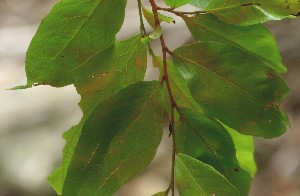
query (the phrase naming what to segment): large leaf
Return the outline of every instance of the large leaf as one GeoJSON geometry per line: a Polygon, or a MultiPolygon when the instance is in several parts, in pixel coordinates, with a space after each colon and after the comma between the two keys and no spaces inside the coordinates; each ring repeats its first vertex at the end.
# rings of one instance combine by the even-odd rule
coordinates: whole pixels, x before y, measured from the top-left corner
{"type": "Polygon", "coordinates": [[[126,3],[126,0],[93,0],[89,1],[85,0],[65,0],[57,3],[48,16],[44,18],[39,28],[28,49],[26,59],[26,72],[28,80],[27,85],[22,88],[30,87],[34,84],[46,84],[58,87],[64,86],[73,83],[73,79],[69,73],[70,70],[84,62],[96,53],[112,45],[115,41],[115,35],[119,30],[123,22],[126,3]],[[114,14],[111,14],[111,10],[114,10],[114,14]]]}
{"type": "Polygon", "coordinates": [[[254,157],[254,143],[253,138],[254,137],[241,134],[236,131],[225,125],[223,125],[227,130],[233,140],[236,150],[236,156],[240,166],[246,171],[253,177],[255,174],[257,169],[254,157]]]}
{"type": "Polygon", "coordinates": [[[228,23],[239,25],[250,25],[264,22],[268,20],[279,20],[284,18],[290,15],[298,15],[300,10],[300,4],[298,0],[236,0],[210,0],[212,1],[204,0],[191,0],[191,4],[211,13],[215,15],[220,19],[228,23]]]}
{"type": "Polygon", "coordinates": [[[84,115],[79,124],[73,127],[63,135],[66,140],[66,144],[64,148],[64,154],[62,168],[63,175],[58,172],[52,174],[49,179],[50,184],[54,187],[55,190],[59,190],[57,194],[61,194],[64,180],[82,129],[82,127],[86,119],[97,105],[110,95],[120,89],[134,82],[143,81],[147,65],[147,55],[146,46],[140,42],[141,35],[137,35],[120,42],[119,42],[113,46],[106,49],[96,54],[81,65],[70,72],[75,80],[75,84],[77,91],[81,96],[80,106],[84,115]]]}
{"type": "Polygon", "coordinates": [[[183,18],[190,30],[193,35],[197,41],[213,41],[226,43],[231,44],[239,48],[251,56],[257,57],[274,69],[279,72],[286,72],[286,67],[282,64],[280,55],[275,41],[272,35],[263,25],[259,24],[248,27],[244,27],[236,26],[229,24],[223,22],[219,20],[214,16],[210,14],[204,15],[198,15],[194,17],[189,17],[185,16],[183,18]]]}
{"type": "Polygon", "coordinates": [[[162,137],[163,121],[163,115],[161,83],[157,81],[151,82],[141,82],[133,84],[114,94],[98,105],[84,124],[73,158],[69,167],[63,191],[63,195],[111,195],[121,186],[137,174],[141,172],[152,160],[162,137]]]}
{"type": "Polygon", "coordinates": [[[198,42],[196,43],[179,48],[174,51],[174,58],[176,66],[186,81],[194,98],[198,101],[206,114],[220,120],[227,125],[244,134],[259,136],[270,138],[278,136],[285,132],[288,122],[286,115],[280,110],[279,106],[282,99],[286,94],[288,89],[285,83],[277,73],[258,59],[253,57],[233,46],[214,42],[198,42]]]}
{"type": "Polygon", "coordinates": [[[179,192],[181,196],[209,196],[213,195],[228,196],[238,196],[240,195],[237,189],[232,185],[220,174],[210,166],[203,163],[186,155],[182,154],[178,154],[176,157],[176,182],[179,192]]]}
{"type": "MultiPolygon", "coordinates": [[[[229,134],[223,126],[219,122],[204,115],[203,113],[184,108],[180,108],[184,115],[184,118],[176,124],[176,137],[177,151],[190,156],[213,167],[215,169],[221,174],[233,185],[237,188],[242,195],[248,195],[251,179],[250,175],[240,167],[236,158],[236,153],[234,144],[229,134]]],[[[218,186],[217,182],[214,186],[218,186]]]]}

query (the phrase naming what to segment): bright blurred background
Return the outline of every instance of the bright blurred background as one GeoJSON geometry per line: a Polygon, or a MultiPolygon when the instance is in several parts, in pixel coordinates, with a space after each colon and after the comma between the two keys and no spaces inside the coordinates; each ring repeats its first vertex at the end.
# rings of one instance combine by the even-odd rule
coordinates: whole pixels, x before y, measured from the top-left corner
{"type": "MultiPolygon", "coordinates": [[[[60,164],[64,142],[60,135],[81,119],[81,112],[77,104],[80,98],[73,86],[61,88],[52,88],[48,86],[41,86],[25,90],[12,91],[4,90],[18,85],[25,84],[26,80],[24,68],[25,52],[41,20],[58,0],[0,0],[0,196],[9,196],[36,195],[40,196],[55,195],[47,183],[47,177],[56,166],[60,164]]],[[[267,24],[277,41],[285,64],[288,68],[288,73],[283,76],[292,90],[283,105],[284,110],[288,113],[291,123],[291,127],[282,137],[271,140],[255,139],[256,149],[255,156],[259,170],[253,181],[250,196],[300,196],[300,190],[300,19],[271,22],[267,24]]],[[[171,149],[170,140],[165,129],[165,135],[156,157],[149,167],[140,175],[118,191],[115,195],[122,196],[146,196],[165,189],[168,185],[170,169],[170,155],[171,149]]],[[[171,50],[183,43],[193,41],[189,33],[180,19],[176,19],[176,25],[170,24],[163,26],[167,37],[167,43],[171,50]]],[[[139,22],[136,1],[129,0],[124,27],[118,35],[119,39],[137,33],[139,29],[139,22]]],[[[146,79],[156,78],[157,71],[149,68],[146,79]]],[[[143,1],[147,4],[147,0],[143,1]]]]}

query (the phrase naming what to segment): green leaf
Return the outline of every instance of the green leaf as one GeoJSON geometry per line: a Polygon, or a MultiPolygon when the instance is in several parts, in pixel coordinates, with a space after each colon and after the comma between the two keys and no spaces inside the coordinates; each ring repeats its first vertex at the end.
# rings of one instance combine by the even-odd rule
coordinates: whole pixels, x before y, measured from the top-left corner
{"type": "Polygon", "coordinates": [[[220,174],[210,166],[203,163],[186,155],[182,154],[178,154],[176,157],[176,183],[178,187],[179,192],[181,196],[209,196],[213,195],[228,196],[238,196],[240,195],[237,189],[232,185],[220,174]]]}
{"type": "Polygon", "coordinates": [[[154,39],[159,39],[161,37],[162,33],[161,27],[156,27],[156,29],[154,29],[154,30],[148,37],[151,39],[156,40],[154,39]]]}
{"type": "MultiPolygon", "coordinates": [[[[248,195],[251,181],[250,175],[241,168],[238,163],[234,144],[229,134],[223,126],[217,121],[206,116],[201,112],[196,112],[190,109],[179,107],[184,116],[182,120],[177,123],[175,128],[176,132],[176,136],[177,152],[185,154],[211,166],[221,174],[233,185],[237,188],[242,195],[248,195]]],[[[217,182],[214,186],[218,186],[217,182]]],[[[212,183],[214,183],[212,179],[212,183]]]]}
{"type": "Polygon", "coordinates": [[[176,8],[187,4],[192,0],[164,0],[165,4],[173,8],[176,8]]]}
{"type": "Polygon", "coordinates": [[[287,127],[288,121],[287,117],[279,107],[281,101],[288,91],[286,84],[278,74],[259,60],[253,57],[233,46],[214,42],[198,42],[196,43],[179,48],[174,51],[174,57],[175,65],[187,83],[194,99],[199,103],[206,114],[218,119],[225,124],[244,134],[270,138],[278,136],[284,133],[287,127]]]}
{"type": "Polygon", "coordinates": [[[51,185],[58,195],[62,195],[62,188],[64,183],[65,177],[65,175],[63,171],[63,167],[62,165],[60,166],[54,170],[48,178],[49,179],[47,179],[50,185],[51,185]]]}
{"type": "Polygon", "coordinates": [[[212,1],[204,0],[191,0],[191,4],[200,8],[216,16],[220,19],[228,23],[239,25],[250,25],[264,22],[270,20],[279,20],[287,17],[290,15],[298,15],[300,8],[300,4],[298,0],[288,0],[290,1],[282,0],[229,0],[210,0],[212,1]]]}
{"type": "Polygon", "coordinates": [[[63,191],[63,195],[111,195],[121,186],[143,170],[152,161],[162,137],[163,121],[163,115],[161,83],[157,81],[152,82],[140,82],[130,85],[114,94],[109,97],[95,108],[84,124],[73,158],[69,167],[63,191]]]}
{"type": "Polygon", "coordinates": [[[142,81],[144,78],[147,66],[147,50],[146,45],[141,42],[141,35],[136,35],[125,40],[121,41],[110,47],[96,54],[79,66],[70,71],[75,81],[75,86],[78,92],[81,96],[80,106],[84,114],[88,111],[92,111],[93,107],[111,94],[128,85],[137,81],[142,81]]]}
{"type": "Polygon", "coordinates": [[[28,81],[26,87],[30,87],[35,84],[46,84],[57,87],[68,85],[73,83],[73,79],[69,72],[70,70],[86,61],[87,59],[106,48],[114,44],[116,34],[119,30],[123,22],[126,3],[126,0],[95,0],[91,1],[81,0],[65,0],[57,3],[48,16],[44,18],[36,34],[33,39],[27,52],[26,61],[26,72],[28,81]],[[111,14],[111,10],[114,10],[114,14],[111,14]]]}
{"type": "Polygon", "coordinates": [[[235,26],[230,24],[225,23],[219,20],[214,16],[210,14],[203,15],[199,15],[194,17],[189,17],[185,16],[183,18],[190,30],[193,35],[197,41],[212,41],[221,42],[234,45],[250,55],[258,58],[262,61],[267,64],[278,72],[286,72],[286,67],[282,64],[280,55],[275,41],[272,35],[263,25],[259,24],[246,27],[235,26]]]}
{"type": "Polygon", "coordinates": [[[252,176],[250,177],[254,177],[255,174],[257,169],[254,157],[254,146],[253,137],[251,136],[247,136],[239,133],[227,126],[223,124],[223,125],[227,130],[231,136],[231,137],[233,140],[236,150],[236,156],[240,166],[252,176]]]}
{"type": "Polygon", "coordinates": [[[63,170],[60,170],[65,174],[56,173],[58,172],[53,173],[49,179],[50,184],[52,185],[54,189],[62,191],[64,180],[59,180],[61,176],[65,177],[75,149],[84,123],[86,119],[98,104],[113,93],[134,82],[143,81],[147,65],[147,55],[146,46],[140,42],[141,35],[137,35],[120,42],[96,54],[78,67],[70,72],[75,80],[75,86],[78,92],[81,96],[80,106],[84,115],[79,124],[71,128],[68,132],[64,133],[64,137],[66,141],[64,149],[63,163],[62,164],[63,170]],[[63,183],[55,183],[58,181],[63,183]]]}
{"type": "MultiPolygon", "coordinates": [[[[155,23],[153,11],[148,9],[143,6],[142,7],[143,14],[149,25],[153,28],[155,28],[155,23]]],[[[158,17],[160,22],[164,21],[165,22],[170,23],[174,22],[174,19],[171,17],[166,16],[159,13],[158,12],[158,17]]]]}
{"type": "MultiPolygon", "coordinates": [[[[173,96],[176,101],[176,104],[182,106],[180,107],[185,107],[195,111],[203,112],[201,107],[194,99],[191,94],[186,82],[185,81],[178,71],[174,66],[173,62],[167,59],[168,77],[169,81],[172,91],[173,96]]],[[[166,84],[164,83],[165,104],[166,110],[169,114],[170,110],[170,100],[166,84]]],[[[161,74],[162,72],[163,74],[163,68],[162,61],[160,57],[154,56],[152,58],[154,66],[159,68],[161,74]]],[[[176,114],[177,118],[179,117],[177,113],[176,114]]]]}

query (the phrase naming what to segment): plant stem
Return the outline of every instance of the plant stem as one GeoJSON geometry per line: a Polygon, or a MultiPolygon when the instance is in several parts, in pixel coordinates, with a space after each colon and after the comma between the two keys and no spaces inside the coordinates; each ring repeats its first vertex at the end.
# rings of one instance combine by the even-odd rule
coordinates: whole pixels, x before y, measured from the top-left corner
{"type": "Polygon", "coordinates": [[[157,7],[157,10],[160,10],[172,13],[179,16],[187,15],[202,14],[206,14],[210,12],[207,11],[195,11],[191,12],[177,11],[173,9],[175,8],[169,8],[157,7]]]}
{"type": "MultiPolygon", "coordinates": [[[[167,60],[167,53],[171,53],[167,46],[166,46],[163,33],[161,34],[160,41],[162,50],[163,58],[163,76],[162,80],[166,83],[169,96],[170,100],[170,111],[171,115],[170,120],[170,132],[172,135],[173,150],[172,155],[172,162],[171,177],[170,188],[172,192],[172,196],[174,196],[175,192],[174,190],[175,184],[175,178],[174,174],[175,168],[176,145],[176,140],[174,126],[174,110],[175,106],[178,109],[177,105],[176,105],[168,77],[167,60]]],[[[158,14],[158,7],[155,2],[155,0],[149,0],[149,1],[151,5],[154,16],[155,24],[155,28],[161,28],[159,19],[158,14]]]]}
{"type": "Polygon", "coordinates": [[[140,28],[141,34],[143,37],[146,36],[147,33],[146,32],[143,20],[142,9],[142,5],[141,0],[137,0],[138,4],[139,13],[140,23],[140,28]]]}

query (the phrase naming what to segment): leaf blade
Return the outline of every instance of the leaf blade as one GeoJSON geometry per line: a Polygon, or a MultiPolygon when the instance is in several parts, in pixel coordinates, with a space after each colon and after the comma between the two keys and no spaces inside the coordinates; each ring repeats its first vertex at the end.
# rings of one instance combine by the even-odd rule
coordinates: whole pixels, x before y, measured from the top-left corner
{"type": "Polygon", "coordinates": [[[110,195],[114,192],[122,185],[146,167],[153,158],[162,136],[162,132],[163,124],[162,119],[163,111],[161,103],[161,84],[157,81],[151,82],[141,82],[133,84],[111,96],[99,105],[90,116],[88,120],[86,121],[68,171],[63,191],[63,195],[90,194],[110,195]],[[128,109],[128,104],[132,106],[128,109]],[[135,162],[136,158],[139,162],[135,162]],[[150,123],[153,121],[157,123],[150,123]]]}
{"type": "Polygon", "coordinates": [[[229,182],[210,166],[203,163],[186,155],[182,154],[178,154],[176,157],[176,181],[179,191],[182,196],[195,196],[193,195],[206,196],[213,195],[236,196],[240,195],[236,188],[229,183],[229,182]],[[213,179],[214,183],[212,183],[207,179],[213,179]]]}
{"type": "Polygon", "coordinates": [[[285,132],[288,122],[287,116],[279,109],[279,105],[282,99],[287,93],[288,89],[284,81],[270,68],[262,64],[257,59],[250,57],[235,47],[215,42],[198,42],[193,44],[179,48],[174,51],[176,67],[185,79],[193,96],[203,109],[205,113],[220,120],[227,125],[244,134],[259,136],[270,138],[278,136],[285,132]]]}
{"type": "Polygon", "coordinates": [[[115,36],[123,23],[126,3],[126,0],[111,1],[109,0],[97,0],[89,1],[81,0],[77,1],[71,0],[65,0],[57,3],[47,17],[42,22],[28,49],[26,57],[26,63],[27,85],[24,87],[30,87],[34,84],[48,84],[57,87],[61,87],[72,83],[73,79],[68,72],[75,66],[83,62],[96,52],[100,51],[112,45],[115,41],[115,36]],[[117,13],[107,18],[109,10],[113,8],[117,13]],[[103,28],[98,28],[100,26],[103,28]]]}

